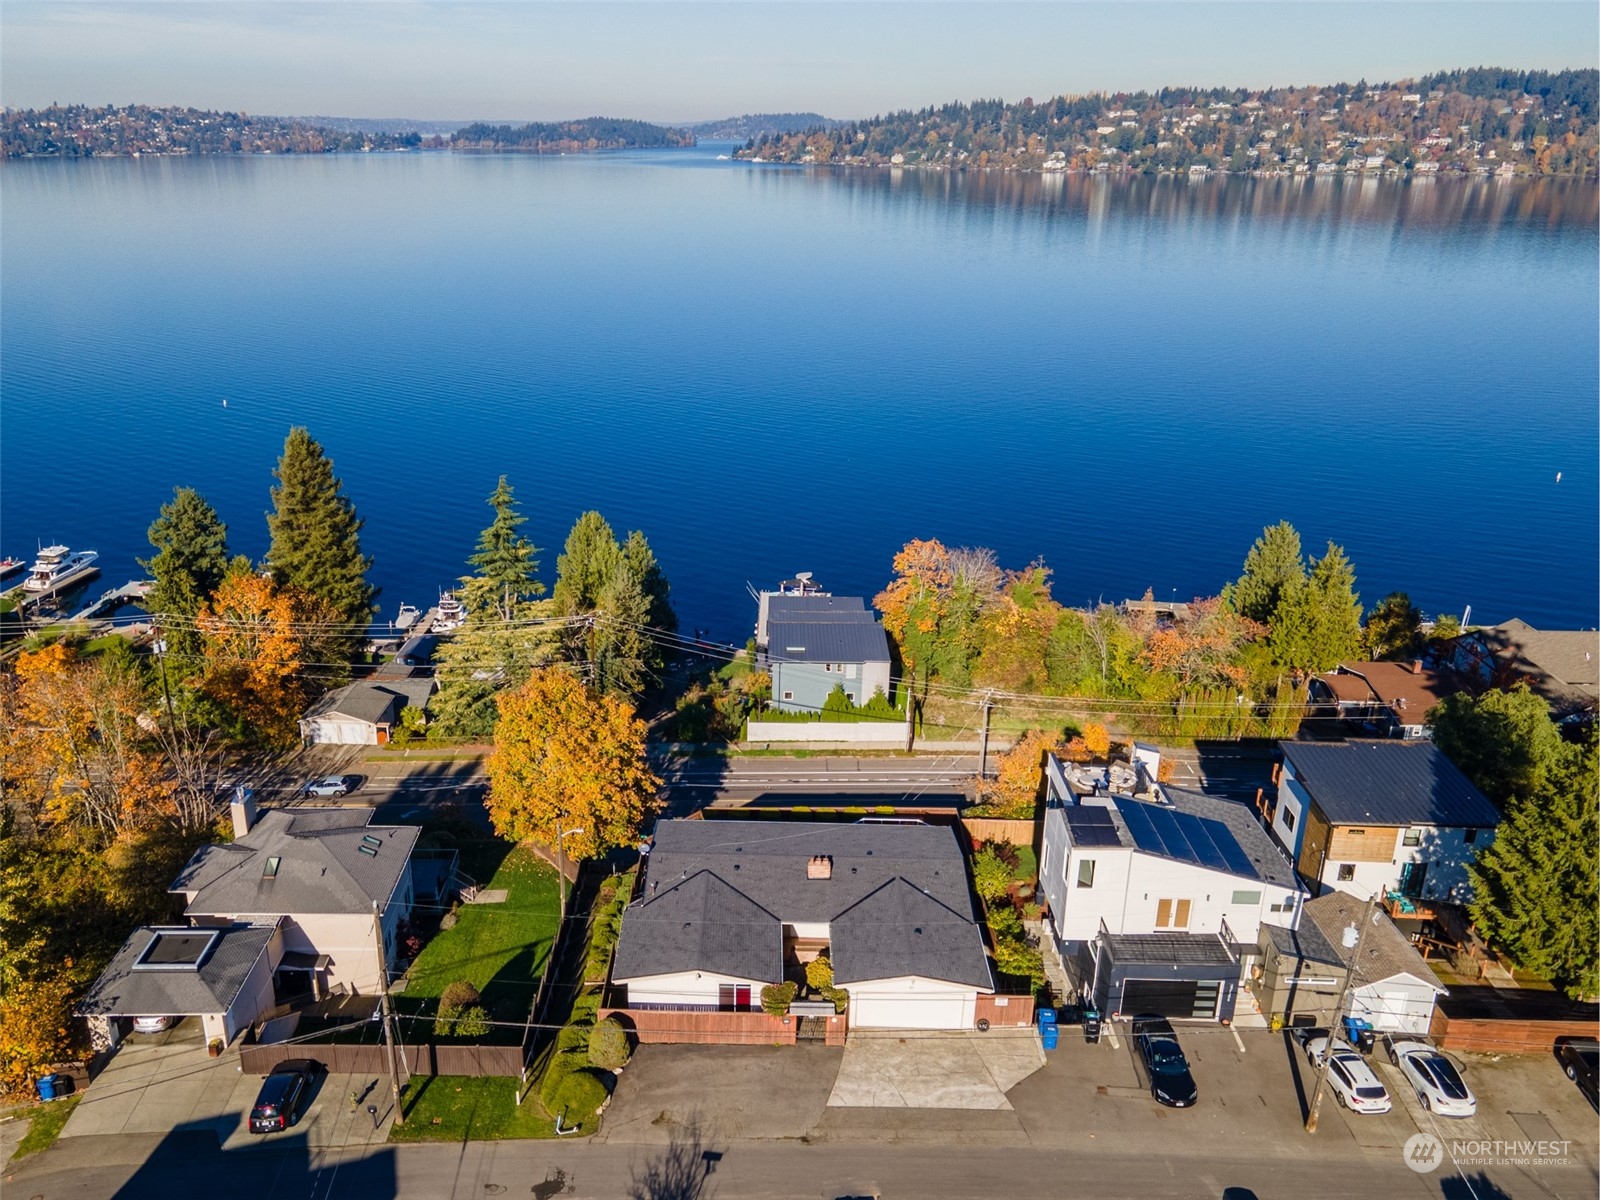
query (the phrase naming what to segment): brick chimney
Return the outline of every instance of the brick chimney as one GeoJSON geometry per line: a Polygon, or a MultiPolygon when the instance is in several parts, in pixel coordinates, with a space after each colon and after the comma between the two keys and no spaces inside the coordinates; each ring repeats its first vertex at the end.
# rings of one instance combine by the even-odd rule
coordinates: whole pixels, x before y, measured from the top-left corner
{"type": "Polygon", "coordinates": [[[1415,675],[1421,675],[1423,672],[1423,662],[1419,659],[1414,659],[1411,665],[1411,672],[1415,675]]]}
{"type": "Polygon", "coordinates": [[[814,855],[809,859],[807,867],[807,879],[831,879],[833,865],[831,856],[825,855],[814,855]]]}

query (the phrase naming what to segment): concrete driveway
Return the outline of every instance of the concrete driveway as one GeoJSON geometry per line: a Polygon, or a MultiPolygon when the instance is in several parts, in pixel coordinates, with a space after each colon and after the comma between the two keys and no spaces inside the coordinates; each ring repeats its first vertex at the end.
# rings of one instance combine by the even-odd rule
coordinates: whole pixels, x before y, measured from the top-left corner
{"type": "Polygon", "coordinates": [[[199,1020],[191,1018],[158,1035],[131,1035],[87,1089],[63,1130],[62,1137],[132,1134],[166,1134],[180,1127],[189,1131],[212,1130],[223,1149],[268,1145],[279,1138],[296,1137],[308,1146],[328,1148],[384,1142],[392,1119],[386,1082],[343,1075],[323,1075],[299,1124],[282,1134],[250,1135],[245,1122],[263,1079],[241,1073],[237,1046],[214,1059],[206,1055],[199,1020]],[[352,1106],[350,1092],[364,1092],[373,1085],[359,1106],[352,1106]],[[364,1108],[370,1103],[378,1106],[378,1128],[364,1108]]]}
{"type": "Polygon", "coordinates": [[[851,1032],[828,1103],[828,1107],[993,1110],[1011,1111],[1012,1105],[1005,1093],[1046,1064],[1036,1033],[1029,1028],[991,1031],[851,1032]]]}

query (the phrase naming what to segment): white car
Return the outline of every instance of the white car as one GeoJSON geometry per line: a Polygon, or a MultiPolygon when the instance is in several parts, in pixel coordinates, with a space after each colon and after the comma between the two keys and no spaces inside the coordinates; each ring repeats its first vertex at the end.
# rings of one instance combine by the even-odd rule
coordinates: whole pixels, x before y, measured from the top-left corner
{"type": "MultiPolygon", "coordinates": [[[[1313,1067],[1320,1067],[1329,1050],[1329,1038],[1325,1031],[1305,1040],[1302,1045],[1308,1061],[1313,1067]]],[[[1346,1053],[1356,1053],[1354,1047],[1344,1040],[1336,1038],[1332,1040],[1332,1049],[1335,1054],[1346,1053]]]]}
{"type": "Polygon", "coordinates": [[[1335,1048],[1328,1071],[1328,1082],[1335,1095],[1352,1112],[1375,1115],[1389,1112],[1393,1104],[1387,1090],[1364,1059],[1353,1050],[1342,1050],[1335,1048]]]}
{"type": "Polygon", "coordinates": [[[340,775],[332,775],[314,780],[307,784],[304,790],[306,795],[318,797],[341,797],[352,791],[353,781],[352,777],[340,775]]]}
{"type": "Polygon", "coordinates": [[[175,1022],[175,1018],[171,1016],[142,1016],[133,1018],[132,1027],[134,1032],[144,1034],[152,1034],[162,1032],[170,1028],[175,1022]]]}
{"type": "Polygon", "coordinates": [[[1388,1046],[1389,1057],[1415,1091],[1423,1107],[1440,1116],[1465,1118],[1475,1115],[1476,1099],[1455,1064],[1435,1048],[1418,1041],[1399,1041],[1388,1046]]]}

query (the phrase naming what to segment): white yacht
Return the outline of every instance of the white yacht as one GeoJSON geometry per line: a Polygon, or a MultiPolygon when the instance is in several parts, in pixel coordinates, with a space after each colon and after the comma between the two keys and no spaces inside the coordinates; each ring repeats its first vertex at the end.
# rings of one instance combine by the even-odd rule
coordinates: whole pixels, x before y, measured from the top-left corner
{"type": "Polygon", "coordinates": [[[456,598],[452,592],[443,592],[437,607],[436,619],[433,627],[436,632],[452,630],[461,626],[465,619],[465,610],[460,600],[456,598]]]}
{"type": "Polygon", "coordinates": [[[94,551],[71,552],[66,545],[55,545],[41,550],[37,559],[32,566],[23,587],[28,592],[46,592],[59,589],[78,577],[85,577],[97,569],[93,566],[99,555],[94,551]]]}
{"type": "Polygon", "coordinates": [[[422,614],[416,606],[401,603],[394,626],[397,630],[402,631],[406,630],[416,623],[422,614]]]}

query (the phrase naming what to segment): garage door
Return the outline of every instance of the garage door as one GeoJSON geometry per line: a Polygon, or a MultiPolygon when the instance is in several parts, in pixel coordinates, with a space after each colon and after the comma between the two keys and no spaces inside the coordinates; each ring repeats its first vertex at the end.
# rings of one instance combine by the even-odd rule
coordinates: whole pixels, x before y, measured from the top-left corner
{"type": "Polygon", "coordinates": [[[1197,982],[1193,981],[1131,979],[1125,981],[1120,1011],[1125,1016],[1152,1013],[1169,1017],[1210,1019],[1215,1017],[1220,983],[1216,981],[1197,982]]]}
{"type": "Polygon", "coordinates": [[[931,995],[897,997],[859,997],[852,1001],[851,1028],[926,1029],[959,1029],[968,1027],[965,1004],[961,996],[946,997],[931,995]]]}
{"type": "Polygon", "coordinates": [[[355,745],[372,744],[376,741],[374,727],[363,722],[320,719],[314,724],[312,740],[317,744],[355,745]]]}

